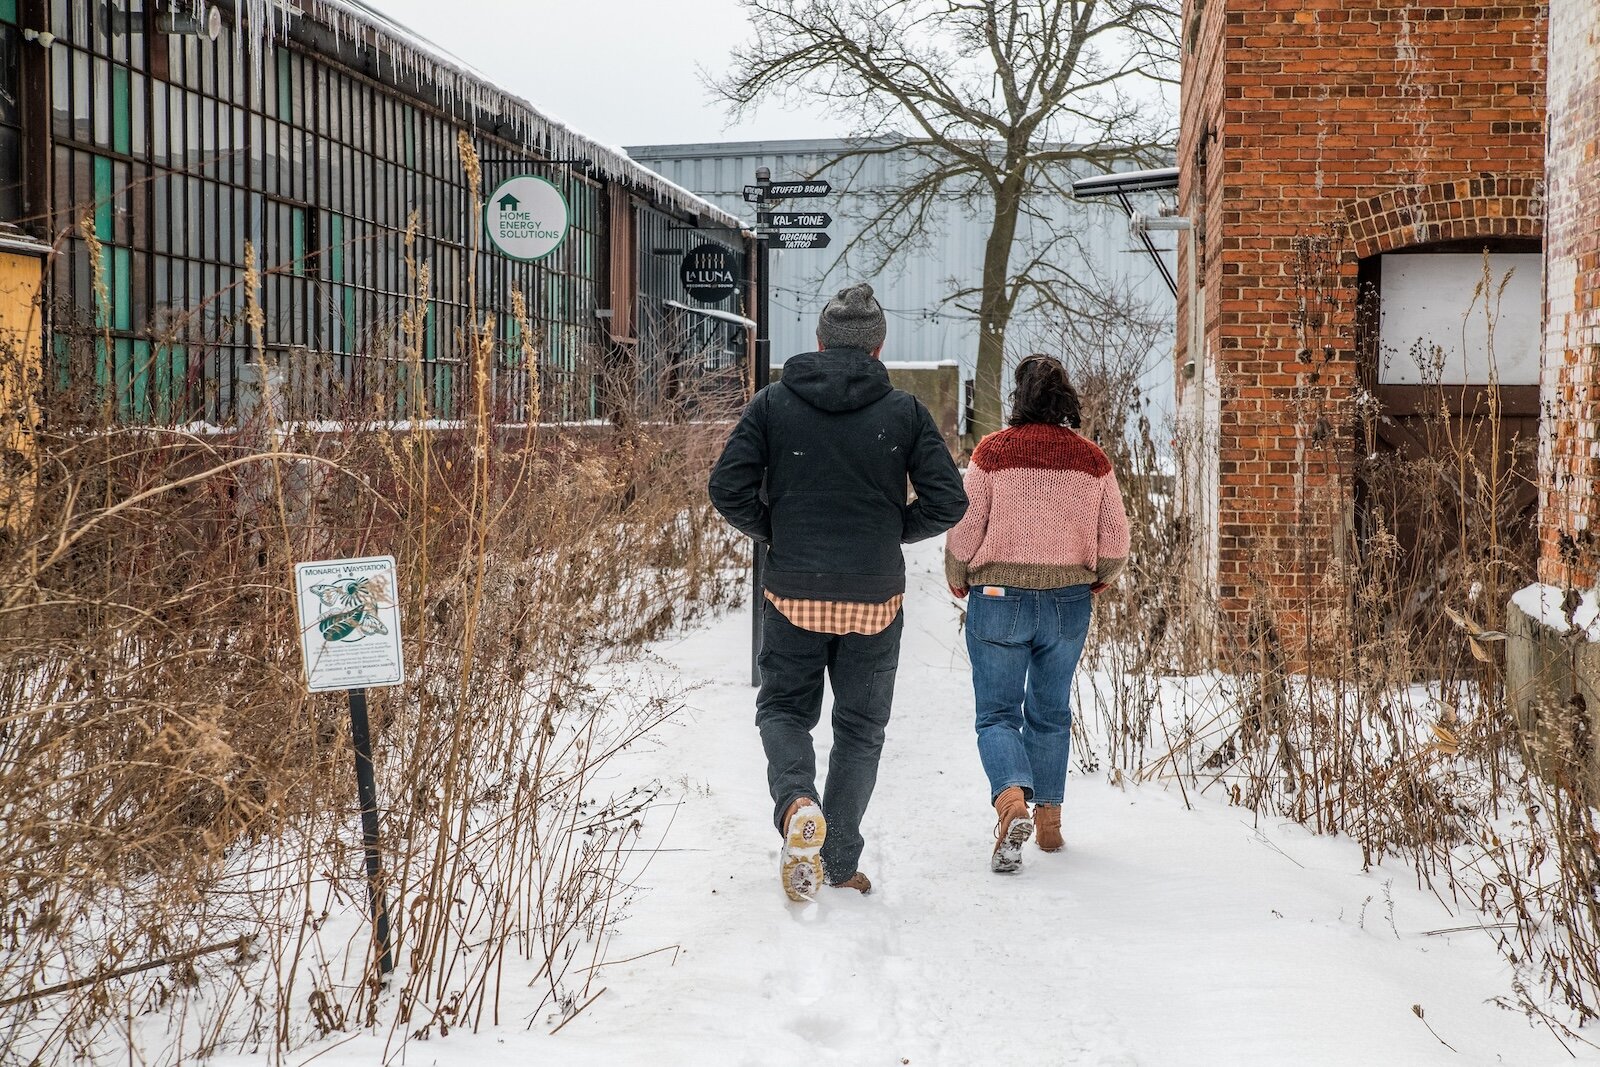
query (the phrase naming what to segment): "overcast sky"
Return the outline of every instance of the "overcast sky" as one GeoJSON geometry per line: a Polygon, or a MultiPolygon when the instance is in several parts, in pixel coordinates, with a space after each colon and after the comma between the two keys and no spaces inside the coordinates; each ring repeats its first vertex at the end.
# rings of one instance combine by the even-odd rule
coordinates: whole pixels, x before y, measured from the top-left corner
{"type": "Polygon", "coordinates": [[[718,74],[726,70],[730,50],[751,35],[736,0],[365,0],[369,4],[457,56],[494,81],[595,140],[620,145],[835,136],[850,132],[824,117],[769,106],[754,120],[730,128],[722,106],[711,101],[698,75],[701,67],[718,74]]]}

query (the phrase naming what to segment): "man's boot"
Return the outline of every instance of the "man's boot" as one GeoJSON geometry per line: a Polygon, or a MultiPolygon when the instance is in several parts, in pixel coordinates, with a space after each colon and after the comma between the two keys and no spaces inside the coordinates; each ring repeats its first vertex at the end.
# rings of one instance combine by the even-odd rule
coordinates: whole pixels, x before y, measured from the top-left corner
{"type": "Polygon", "coordinates": [[[991,858],[991,870],[997,873],[1013,873],[1020,869],[1022,862],[1022,847],[1033,833],[1034,827],[1022,789],[1018,785],[1005,788],[993,802],[998,818],[996,841],[991,858]]]}
{"type": "Polygon", "coordinates": [[[865,874],[859,871],[840,881],[829,883],[831,887],[839,889],[852,889],[864,895],[872,893],[872,884],[865,874]]]}
{"type": "Polygon", "coordinates": [[[823,882],[823,870],[820,851],[826,837],[826,822],[820,807],[814,799],[800,796],[791,804],[784,817],[784,844],[782,849],[780,871],[784,892],[794,902],[808,902],[814,899],[823,882]]]}
{"type": "Polygon", "coordinates": [[[1034,808],[1038,847],[1045,852],[1058,852],[1064,850],[1064,839],[1061,832],[1061,805],[1036,804],[1034,808]]]}

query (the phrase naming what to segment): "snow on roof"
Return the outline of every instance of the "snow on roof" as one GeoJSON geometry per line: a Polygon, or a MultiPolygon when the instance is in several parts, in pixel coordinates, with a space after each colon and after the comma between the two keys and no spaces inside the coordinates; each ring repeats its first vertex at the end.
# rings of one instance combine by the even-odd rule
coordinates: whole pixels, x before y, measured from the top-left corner
{"type": "MultiPolygon", "coordinates": [[[[392,73],[432,85],[455,115],[483,112],[499,116],[512,128],[514,139],[553,159],[589,159],[602,177],[645,191],[666,205],[703,216],[726,227],[743,228],[740,219],[631,159],[622,149],[597,142],[495,84],[464,61],[359,0],[240,0],[233,6],[237,40],[259,53],[269,41],[285,38],[294,23],[303,18],[327,28],[335,37],[371,48],[392,73]]],[[[205,18],[216,0],[188,0],[196,15],[205,18]]]]}

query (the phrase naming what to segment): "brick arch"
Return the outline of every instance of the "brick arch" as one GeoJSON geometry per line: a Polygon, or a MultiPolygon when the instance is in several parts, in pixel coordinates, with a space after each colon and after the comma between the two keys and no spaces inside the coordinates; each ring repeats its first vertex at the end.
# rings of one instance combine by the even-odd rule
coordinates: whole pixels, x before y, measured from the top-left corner
{"type": "Polygon", "coordinates": [[[1443,181],[1421,186],[1402,186],[1348,206],[1346,213],[1357,256],[1364,258],[1412,245],[1486,237],[1542,238],[1544,182],[1540,176],[1483,174],[1475,177],[1443,181]]]}

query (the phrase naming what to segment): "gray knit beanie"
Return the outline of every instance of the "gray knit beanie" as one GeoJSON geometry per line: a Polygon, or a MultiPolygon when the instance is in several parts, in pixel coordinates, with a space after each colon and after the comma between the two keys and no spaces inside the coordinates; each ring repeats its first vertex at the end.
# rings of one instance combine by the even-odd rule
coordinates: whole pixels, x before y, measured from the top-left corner
{"type": "Polygon", "coordinates": [[[886,334],[886,323],[883,310],[876,300],[871,286],[865,282],[843,289],[825,306],[818,321],[817,336],[819,343],[825,348],[855,348],[870,352],[883,344],[886,334]]]}

